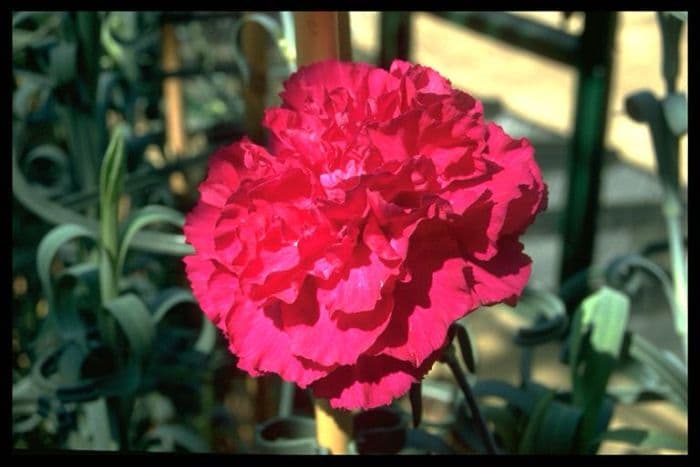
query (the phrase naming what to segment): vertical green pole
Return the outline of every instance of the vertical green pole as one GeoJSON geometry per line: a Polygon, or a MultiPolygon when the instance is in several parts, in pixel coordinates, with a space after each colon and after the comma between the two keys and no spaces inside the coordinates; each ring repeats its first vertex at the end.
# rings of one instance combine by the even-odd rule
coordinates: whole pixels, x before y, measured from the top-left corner
{"type": "MultiPolygon", "coordinates": [[[[592,262],[599,204],[599,191],[607,122],[608,102],[612,70],[612,57],[617,19],[617,14],[613,12],[586,12],[584,31],[581,37],[578,67],[579,72],[576,105],[575,128],[571,143],[571,153],[568,166],[568,196],[563,218],[562,234],[563,240],[562,262],[560,274],[560,285],[576,273],[588,267],[592,262]]],[[[577,302],[579,297],[575,297],[571,299],[577,302]]]]}
{"type": "Polygon", "coordinates": [[[388,69],[394,59],[410,60],[411,34],[411,19],[410,12],[385,11],[380,13],[380,47],[379,66],[388,69]]]}

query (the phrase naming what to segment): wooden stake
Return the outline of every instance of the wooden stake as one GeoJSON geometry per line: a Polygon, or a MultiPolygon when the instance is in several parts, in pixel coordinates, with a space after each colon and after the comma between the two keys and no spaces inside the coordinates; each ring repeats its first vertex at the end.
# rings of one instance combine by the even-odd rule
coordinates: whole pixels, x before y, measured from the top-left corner
{"type": "MultiPolygon", "coordinates": [[[[181,79],[174,77],[168,77],[163,82],[163,92],[165,108],[166,136],[166,149],[165,153],[166,159],[172,160],[177,155],[183,153],[186,147],[186,134],[184,120],[184,111],[182,85],[181,79]]],[[[162,64],[164,72],[172,72],[177,70],[181,67],[177,39],[175,35],[174,26],[166,23],[162,27],[162,64]]]]}
{"type": "MultiPolygon", "coordinates": [[[[297,65],[300,67],[320,60],[350,58],[341,56],[341,29],[338,12],[295,12],[294,17],[297,54],[297,65]]],[[[347,454],[352,428],[352,414],[346,411],[342,411],[331,408],[327,400],[315,398],[314,402],[318,445],[329,449],[332,454],[347,454]]],[[[349,17],[342,34],[344,38],[343,54],[347,55],[349,36],[349,17]]]]}
{"type": "Polygon", "coordinates": [[[321,12],[294,12],[295,31],[297,51],[297,63],[298,67],[310,64],[317,61],[326,59],[339,58],[339,37],[338,16],[337,12],[329,11],[321,12]]]}
{"type": "Polygon", "coordinates": [[[348,444],[352,435],[352,414],[346,411],[342,411],[331,408],[327,400],[323,399],[315,399],[314,404],[316,423],[316,436],[319,445],[329,449],[332,454],[348,454],[348,444]]]}

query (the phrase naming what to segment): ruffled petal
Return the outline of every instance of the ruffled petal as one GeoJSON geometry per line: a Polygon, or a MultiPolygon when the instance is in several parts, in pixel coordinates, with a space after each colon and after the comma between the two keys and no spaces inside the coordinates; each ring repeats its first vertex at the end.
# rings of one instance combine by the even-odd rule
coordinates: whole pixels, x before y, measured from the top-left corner
{"type": "MultiPolygon", "coordinates": [[[[284,90],[280,95],[286,107],[299,111],[308,109],[308,103],[316,103],[323,102],[324,94],[337,88],[347,89],[357,93],[364,88],[366,90],[368,73],[377,69],[365,63],[352,63],[333,60],[316,62],[312,65],[300,67],[284,84],[284,90]]],[[[366,91],[364,96],[357,96],[358,100],[366,97],[366,91]]]]}
{"type": "Polygon", "coordinates": [[[214,261],[198,255],[183,257],[188,279],[192,287],[193,294],[198,301],[206,316],[216,325],[225,330],[224,320],[240,295],[240,291],[237,278],[214,261]]]}
{"type": "Polygon", "coordinates": [[[354,364],[361,354],[367,350],[384,330],[389,321],[391,311],[393,307],[393,298],[389,292],[369,311],[350,314],[338,312],[332,313],[318,304],[316,300],[316,289],[313,279],[307,279],[297,300],[291,304],[280,303],[281,328],[288,335],[291,352],[295,355],[318,363],[325,366],[354,364]]]}
{"type": "Polygon", "coordinates": [[[213,232],[219,217],[221,213],[221,209],[201,201],[186,215],[183,231],[187,240],[194,248],[198,255],[207,257],[211,257],[215,255],[216,251],[213,232]]]}
{"type": "Polygon", "coordinates": [[[357,313],[372,310],[381,298],[383,288],[390,278],[398,274],[396,267],[389,266],[374,252],[363,245],[358,245],[355,249],[352,257],[346,267],[346,273],[335,281],[325,282],[320,283],[317,294],[319,305],[332,312],[339,310],[345,313],[357,313]]]}
{"type": "Polygon", "coordinates": [[[395,399],[407,393],[412,384],[422,379],[442,353],[441,348],[426,359],[422,365],[417,368],[404,361],[399,360],[386,356],[362,356],[355,365],[338,367],[326,377],[315,382],[311,387],[315,396],[329,399],[331,407],[338,409],[361,409],[366,410],[390,404],[395,399]]]}
{"type": "Polygon", "coordinates": [[[411,281],[404,283],[398,283],[394,291],[395,303],[391,321],[384,332],[368,352],[374,355],[386,355],[409,362],[415,366],[420,366],[428,356],[442,345],[450,324],[475,309],[477,305],[469,292],[464,270],[468,263],[461,257],[458,243],[443,221],[433,220],[422,223],[414,234],[406,263],[411,275],[411,281]]]}
{"type": "Polygon", "coordinates": [[[512,237],[505,237],[498,243],[498,254],[487,261],[480,262],[475,260],[469,261],[469,265],[465,270],[468,288],[473,301],[485,306],[503,302],[514,307],[529,279],[531,271],[531,258],[522,252],[524,245],[512,237]]]}
{"type": "Polygon", "coordinates": [[[256,376],[266,373],[276,373],[285,380],[293,382],[304,388],[314,381],[327,375],[334,367],[327,368],[315,362],[298,358],[290,352],[290,342],[288,336],[279,328],[280,315],[278,302],[262,308],[258,303],[249,300],[240,302],[231,312],[227,318],[227,329],[230,342],[230,350],[238,356],[238,367],[256,376]]]}
{"type": "Polygon", "coordinates": [[[525,139],[515,140],[509,136],[497,124],[488,124],[488,142],[489,150],[488,159],[499,165],[502,169],[495,173],[487,183],[493,195],[493,199],[500,207],[504,221],[503,230],[503,235],[520,235],[533,221],[536,214],[546,208],[547,200],[547,194],[546,187],[542,179],[541,172],[534,159],[534,150],[529,142],[525,139]]]}

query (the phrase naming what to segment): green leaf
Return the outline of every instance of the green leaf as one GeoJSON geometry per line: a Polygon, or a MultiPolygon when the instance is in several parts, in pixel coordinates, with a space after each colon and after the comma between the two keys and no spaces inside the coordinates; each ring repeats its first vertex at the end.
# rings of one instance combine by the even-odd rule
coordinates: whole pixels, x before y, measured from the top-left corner
{"type": "MultiPolygon", "coordinates": [[[[104,71],[99,74],[96,81],[95,100],[95,115],[98,121],[106,121],[107,113],[112,96],[112,92],[119,82],[120,74],[115,71],[104,71]]],[[[104,127],[98,127],[98,141],[102,144],[106,144],[107,132],[104,127]]]]}
{"type": "Polygon", "coordinates": [[[51,185],[38,184],[32,184],[37,188],[45,192],[45,196],[50,197],[65,192],[70,188],[71,181],[70,180],[68,157],[63,150],[56,146],[51,144],[43,144],[32,149],[24,158],[24,165],[26,169],[30,169],[37,161],[42,160],[50,164],[50,169],[47,169],[54,175],[53,180],[51,185]]]}
{"type": "Polygon", "coordinates": [[[688,446],[687,437],[681,438],[664,432],[652,430],[646,430],[628,427],[607,431],[601,434],[597,440],[598,442],[609,441],[623,442],[637,446],[649,450],[665,449],[681,451],[688,451],[688,446]]]}
{"type": "Polygon", "coordinates": [[[555,391],[548,391],[536,403],[530,415],[522,437],[518,446],[517,452],[520,454],[532,454],[537,453],[536,436],[548,408],[555,396],[555,391]]]}
{"type": "Polygon", "coordinates": [[[687,371],[682,363],[671,353],[662,351],[649,341],[637,333],[630,334],[629,356],[644,365],[656,374],[660,380],[668,385],[670,392],[673,401],[680,404],[687,409],[688,405],[688,398],[687,389],[688,385],[687,376],[687,371]]]}
{"type": "Polygon", "coordinates": [[[215,327],[211,322],[203,316],[202,324],[202,328],[199,336],[194,346],[195,350],[205,354],[211,353],[215,346],[217,335],[217,331],[215,327]]]}
{"type": "Polygon", "coordinates": [[[17,83],[17,88],[13,95],[12,107],[14,116],[23,120],[31,113],[37,109],[42,107],[50,96],[52,88],[51,80],[44,75],[27,71],[13,70],[13,74],[17,83]]]}
{"type": "Polygon", "coordinates": [[[67,224],[69,223],[81,225],[93,232],[97,232],[97,222],[93,219],[89,219],[75,212],[65,208],[58,203],[52,202],[39,194],[32,187],[26,180],[22,172],[19,168],[19,154],[23,151],[20,145],[24,138],[24,129],[23,124],[19,123],[13,126],[12,176],[12,183],[13,193],[18,200],[29,210],[43,219],[53,224],[67,224]]]}
{"type": "Polygon", "coordinates": [[[538,449],[538,453],[547,454],[571,454],[574,448],[578,429],[582,418],[582,412],[579,408],[554,400],[548,407],[535,437],[535,445],[538,449]]]}
{"type": "Polygon", "coordinates": [[[158,426],[146,435],[146,439],[152,444],[148,450],[151,451],[174,451],[176,446],[179,446],[190,452],[208,452],[209,448],[207,444],[199,435],[189,428],[184,425],[172,424],[158,426]]]}
{"type": "MultiPolygon", "coordinates": [[[[183,303],[191,303],[199,307],[198,303],[190,291],[180,288],[172,288],[165,291],[160,298],[158,306],[155,308],[152,319],[155,326],[164,319],[164,316],[177,305],[183,303]]],[[[211,352],[215,346],[217,334],[216,328],[201,311],[201,317],[202,323],[199,336],[194,346],[195,350],[207,354],[211,352]]]]}
{"type": "Polygon", "coordinates": [[[91,448],[94,450],[107,451],[115,451],[119,448],[117,432],[115,428],[111,422],[113,418],[110,414],[105,398],[102,398],[94,401],[85,403],[82,405],[85,417],[80,423],[80,430],[85,437],[91,440],[91,448]]]}
{"type": "Polygon", "coordinates": [[[630,405],[642,402],[658,401],[670,398],[668,392],[665,388],[644,386],[644,385],[639,384],[637,385],[614,386],[608,388],[608,394],[618,403],[630,405]]]}
{"type": "Polygon", "coordinates": [[[639,402],[667,400],[682,406],[683,405],[668,383],[662,380],[658,373],[649,365],[630,355],[630,345],[632,341],[632,333],[628,332],[620,366],[616,370],[616,374],[620,375],[625,382],[609,387],[608,394],[612,396],[617,403],[632,404],[639,402]]]}
{"type": "Polygon", "coordinates": [[[132,242],[132,248],[144,251],[166,254],[174,256],[183,256],[195,254],[193,247],[185,242],[185,236],[177,234],[169,234],[157,232],[139,232],[132,242]]]}
{"type": "MultiPolygon", "coordinates": [[[[94,310],[98,308],[99,300],[99,293],[97,283],[97,268],[95,264],[89,263],[81,263],[65,270],[56,281],[55,306],[51,311],[61,335],[65,340],[74,340],[83,341],[86,333],[86,325],[81,318],[79,311],[81,304],[87,299],[88,306],[94,310]]],[[[100,316],[95,316],[98,321],[100,316]]]]}
{"type": "Polygon", "coordinates": [[[38,405],[35,403],[30,405],[24,404],[16,406],[13,403],[12,414],[12,426],[13,434],[25,433],[33,430],[43,421],[43,417],[37,413],[38,411],[38,405]]]}
{"type": "Polygon", "coordinates": [[[554,318],[566,315],[566,308],[564,303],[556,294],[529,286],[524,289],[522,294],[518,301],[516,308],[516,313],[524,313],[533,318],[541,316],[548,318],[554,318]]]}
{"type": "MultiPolygon", "coordinates": [[[[593,454],[597,453],[600,447],[600,443],[596,442],[596,435],[605,431],[608,427],[612,418],[615,407],[613,398],[607,395],[605,395],[600,405],[600,408],[595,419],[591,424],[592,426],[591,433],[595,433],[589,438],[588,444],[582,447],[577,446],[578,452],[584,454],[593,454]]],[[[582,427],[578,433],[581,433],[585,427],[582,427]]],[[[577,443],[582,437],[578,436],[577,443]]]]}
{"type": "Polygon", "coordinates": [[[520,315],[529,316],[534,323],[533,327],[519,329],[514,340],[516,344],[523,346],[538,345],[559,338],[565,333],[568,323],[565,305],[561,299],[552,293],[526,286],[514,312],[520,315]]]}
{"type": "MultiPolygon", "coordinates": [[[[12,184],[13,194],[24,207],[47,222],[53,224],[75,224],[85,227],[96,239],[99,226],[96,221],[64,207],[60,204],[49,200],[37,193],[27,182],[18,165],[18,155],[21,151],[19,144],[23,137],[23,124],[13,124],[12,175],[12,184]]],[[[183,256],[193,254],[194,250],[190,245],[186,244],[184,236],[180,235],[152,232],[138,232],[131,243],[132,247],[139,250],[176,256],[183,256]]]]}
{"type": "Polygon", "coordinates": [[[474,395],[478,397],[487,397],[491,396],[503,399],[511,405],[526,414],[530,413],[538,400],[536,395],[529,391],[519,389],[504,381],[484,379],[476,382],[473,388],[474,395]]]}
{"type": "Polygon", "coordinates": [[[125,172],[125,151],[124,142],[127,132],[127,128],[125,124],[120,124],[113,130],[108,147],[105,152],[100,169],[99,183],[101,218],[107,216],[116,218],[118,207],[118,202],[122,191],[125,172]]]}
{"type": "Polygon", "coordinates": [[[113,131],[108,147],[106,151],[101,165],[99,186],[101,202],[107,203],[105,207],[111,212],[116,209],[115,203],[118,202],[122,189],[125,170],[125,157],[124,142],[127,132],[127,128],[125,124],[119,124],[113,131]]]}
{"type": "Polygon", "coordinates": [[[575,314],[570,341],[570,363],[572,375],[573,395],[574,404],[583,409],[583,418],[577,446],[580,451],[587,449],[595,435],[598,428],[609,378],[619,359],[623,345],[629,312],[629,299],[621,293],[607,287],[603,287],[598,291],[584,300],[575,314]]]}
{"type": "Polygon", "coordinates": [[[55,305],[53,288],[51,284],[51,265],[56,254],[62,245],[70,241],[80,238],[86,238],[95,239],[93,232],[79,225],[69,224],[65,224],[54,228],[43,238],[39,245],[37,252],[37,270],[43,290],[47,298],[50,311],[55,305]]]}
{"type": "Polygon", "coordinates": [[[29,19],[34,19],[34,22],[39,24],[39,27],[46,24],[48,21],[54,17],[54,14],[50,12],[13,12],[12,17],[12,28],[14,29],[19,27],[21,23],[29,19]]]}
{"type": "Polygon", "coordinates": [[[53,33],[61,25],[61,16],[55,13],[46,13],[32,12],[28,13],[23,12],[13,15],[12,42],[13,57],[18,52],[27,47],[35,46],[40,40],[53,33]],[[17,26],[32,15],[39,25],[35,30],[29,31],[23,28],[17,26]]]}
{"type": "Polygon", "coordinates": [[[98,125],[92,112],[88,112],[81,110],[77,107],[69,105],[58,105],[55,110],[60,118],[60,122],[67,131],[67,136],[68,151],[73,162],[76,173],[76,181],[82,190],[95,187],[98,176],[99,154],[102,148],[98,146],[98,125]]]}
{"type": "Polygon", "coordinates": [[[143,302],[135,294],[125,294],[114,299],[106,304],[105,307],[118,322],[128,341],[131,352],[130,355],[137,360],[144,357],[150,353],[155,331],[151,315],[143,302]]]}
{"type": "Polygon", "coordinates": [[[112,300],[119,294],[119,279],[116,264],[119,246],[118,231],[118,205],[122,190],[125,171],[125,160],[124,140],[127,127],[123,124],[119,124],[114,130],[108,147],[106,151],[101,165],[99,186],[100,196],[100,243],[102,247],[100,254],[100,287],[103,305],[112,300]]]}
{"type": "MultiPolygon", "coordinates": [[[[81,53],[81,65],[84,67],[86,76],[84,78],[88,86],[94,86],[97,74],[100,67],[100,58],[102,53],[101,46],[99,39],[99,31],[101,22],[97,11],[83,11],[81,12],[76,12],[76,32],[81,53]]],[[[94,95],[94,88],[91,88],[91,95],[94,95]]]]}
{"type": "Polygon", "coordinates": [[[162,321],[166,314],[177,305],[184,303],[190,303],[198,305],[196,300],[190,291],[177,287],[175,288],[170,288],[162,292],[157,301],[159,303],[155,306],[152,318],[153,323],[157,324],[162,321]]]}
{"type": "Polygon", "coordinates": [[[159,223],[168,223],[181,229],[184,224],[184,216],[180,212],[165,206],[150,205],[143,208],[135,212],[126,223],[120,236],[119,247],[119,252],[117,260],[117,267],[116,272],[118,278],[122,275],[125,259],[132,240],[138,231],[150,224],[159,223]]]}
{"type": "MultiPolygon", "coordinates": [[[[620,356],[629,312],[629,299],[624,295],[607,287],[603,287],[597,292],[584,300],[575,314],[570,339],[570,362],[572,381],[574,388],[574,400],[581,404],[584,398],[583,391],[585,381],[579,367],[583,361],[597,356],[601,358],[606,355],[616,359],[620,356]],[[590,352],[584,354],[584,336],[589,333],[590,352]]],[[[588,360],[586,367],[594,366],[588,360]]],[[[607,384],[607,375],[602,383],[607,384]]]]}
{"type": "MultiPolygon", "coordinates": [[[[119,66],[124,75],[131,81],[137,81],[139,77],[139,72],[138,63],[134,47],[124,47],[119,39],[119,29],[124,30],[126,25],[129,30],[125,32],[132,37],[134,33],[128,23],[133,22],[134,12],[109,12],[102,23],[100,33],[100,41],[105,51],[119,66]]],[[[132,40],[136,38],[131,37],[132,40]]]]}
{"type": "Polygon", "coordinates": [[[624,294],[603,286],[600,291],[585,301],[582,305],[587,318],[586,322],[592,327],[591,342],[593,351],[609,354],[617,358],[620,354],[624,337],[624,333],[629,313],[629,300],[624,294]]]}
{"type": "Polygon", "coordinates": [[[38,399],[41,394],[41,390],[34,384],[34,380],[30,375],[16,382],[12,387],[12,425],[13,433],[22,433],[30,431],[37,427],[43,419],[38,413],[38,399]]]}
{"type": "Polygon", "coordinates": [[[507,452],[515,453],[518,445],[517,440],[517,434],[518,418],[514,412],[506,407],[501,407],[486,404],[479,406],[484,418],[494,424],[494,430],[500,438],[501,443],[507,452]]]}
{"type": "Polygon", "coordinates": [[[49,73],[55,83],[59,85],[67,83],[73,80],[77,73],[77,44],[72,42],[61,42],[51,49],[49,53],[49,73]]]}
{"type": "Polygon", "coordinates": [[[638,254],[630,254],[616,258],[610,262],[606,270],[606,279],[609,284],[621,284],[625,281],[624,277],[629,275],[630,271],[635,270],[639,270],[650,276],[658,281],[671,309],[677,331],[681,335],[685,335],[685,323],[682,317],[683,314],[674,296],[674,291],[672,282],[665,270],[654,262],[638,254]]]}
{"type": "Polygon", "coordinates": [[[451,426],[451,430],[458,438],[465,445],[472,451],[477,454],[486,454],[487,452],[484,442],[476,426],[466,402],[462,399],[457,409],[457,417],[451,426]]]}
{"type": "Polygon", "coordinates": [[[83,378],[72,384],[66,384],[56,389],[56,395],[63,403],[82,402],[93,401],[101,397],[106,397],[115,396],[122,397],[136,392],[142,380],[140,372],[136,362],[130,361],[127,365],[116,371],[101,377],[93,378],[83,378]]]}

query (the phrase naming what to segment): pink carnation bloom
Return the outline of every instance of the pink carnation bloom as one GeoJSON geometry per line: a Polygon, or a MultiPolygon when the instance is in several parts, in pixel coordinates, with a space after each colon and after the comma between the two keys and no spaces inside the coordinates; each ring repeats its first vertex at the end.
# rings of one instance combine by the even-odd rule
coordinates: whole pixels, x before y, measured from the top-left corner
{"type": "Polygon", "coordinates": [[[503,302],[514,305],[530,276],[531,262],[518,238],[546,203],[546,190],[529,141],[509,137],[498,125],[484,121],[482,104],[466,93],[452,88],[450,82],[429,68],[396,60],[388,71],[365,64],[327,61],[303,67],[289,78],[281,95],[284,104],[265,113],[264,124],[271,131],[270,152],[246,139],[219,150],[211,159],[207,178],[200,186],[201,199],[187,217],[184,232],[196,253],[184,259],[192,289],[206,315],[224,332],[241,368],[253,376],[273,372],[303,388],[310,387],[316,397],[329,399],[332,407],[350,409],[379,407],[406,393],[412,383],[420,380],[442,354],[449,325],[480,306],[503,302]]]}

